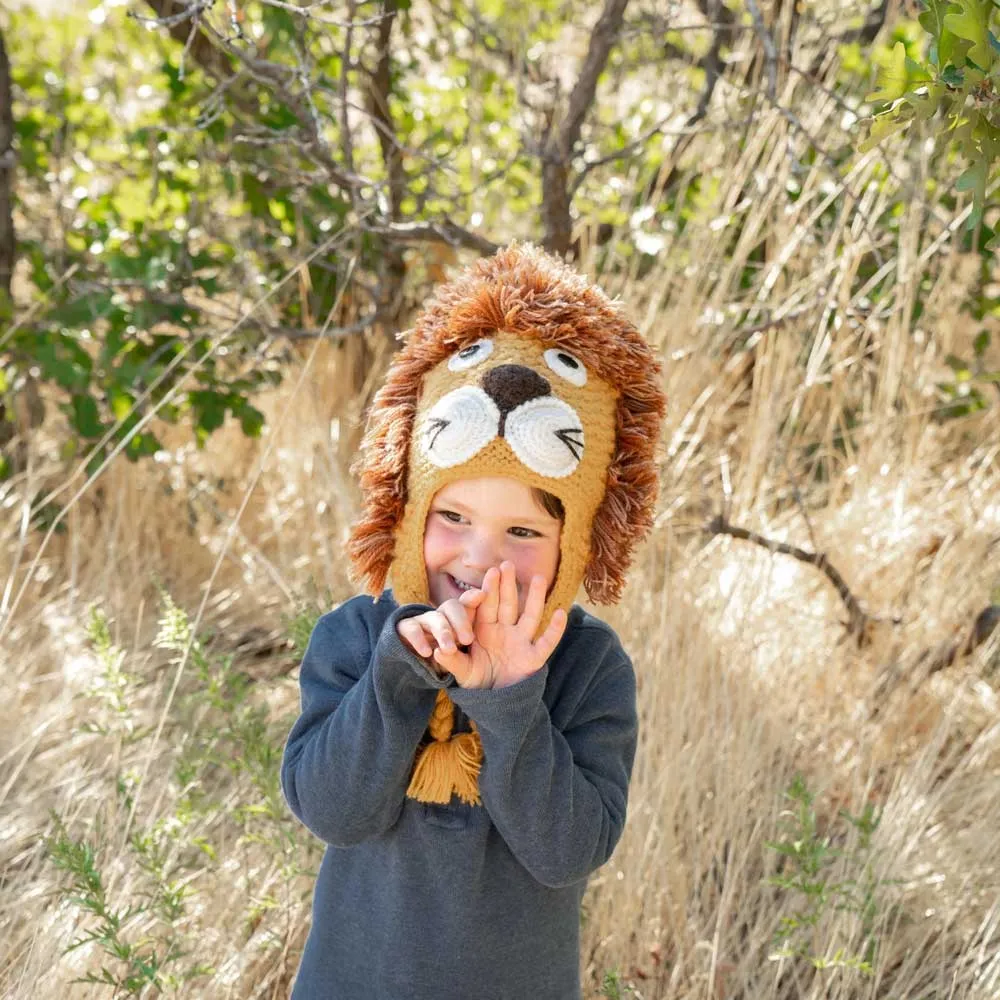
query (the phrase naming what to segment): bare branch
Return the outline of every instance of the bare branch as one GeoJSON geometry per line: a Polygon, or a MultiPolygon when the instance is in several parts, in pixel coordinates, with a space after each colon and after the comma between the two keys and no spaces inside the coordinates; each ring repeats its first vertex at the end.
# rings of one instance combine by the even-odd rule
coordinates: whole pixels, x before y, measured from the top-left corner
{"type": "Polygon", "coordinates": [[[379,14],[361,19],[355,19],[354,15],[356,4],[350,4],[349,16],[347,20],[322,15],[313,12],[314,8],[334,6],[333,0],[317,0],[317,2],[302,5],[284,2],[280,0],[261,0],[262,5],[286,11],[318,23],[349,29],[367,27],[378,24],[385,15],[379,14]]]}
{"type": "MultiPolygon", "coordinates": [[[[700,130],[694,127],[707,116],[716,87],[726,69],[720,54],[728,33],[743,30],[736,20],[736,14],[723,4],[721,0],[699,0],[699,6],[713,32],[712,42],[707,53],[693,65],[705,71],[705,83],[695,110],[688,118],[685,124],[685,131],[673,149],[671,167],[668,173],[659,172],[647,187],[643,197],[647,202],[658,198],[662,192],[672,187],[678,174],[681,157],[700,130]]],[[[666,56],[680,59],[685,62],[692,63],[690,54],[666,41],[663,46],[663,51],[666,56]]]]}
{"type": "Polygon", "coordinates": [[[592,32],[586,56],[579,76],[570,95],[568,109],[560,127],[550,132],[543,152],[542,187],[543,191],[544,245],[551,251],[564,256],[570,247],[572,230],[569,170],[573,150],[579,140],[584,120],[594,100],[598,78],[606,65],[611,51],[620,33],[628,0],[605,0],[605,6],[592,32]]]}
{"type": "MultiPolygon", "coordinates": [[[[351,65],[351,52],[353,41],[353,19],[356,8],[356,0],[349,0],[348,6],[349,24],[345,32],[345,36],[339,85],[340,90],[341,136],[341,145],[346,167],[350,173],[355,173],[354,162],[353,135],[350,126],[348,88],[349,75],[347,67],[351,65]]],[[[355,193],[353,187],[351,191],[352,204],[354,203],[355,193]]]]}
{"type": "Polygon", "coordinates": [[[811,552],[790,544],[771,539],[750,530],[733,525],[722,515],[718,515],[710,523],[707,530],[713,535],[725,535],[754,543],[772,552],[788,555],[802,562],[813,566],[823,572],[834,587],[848,611],[849,619],[846,625],[849,634],[857,637],[859,643],[864,642],[870,623],[875,619],[866,612],[860,602],[853,594],[840,572],[829,561],[825,553],[811,552]]]}
{"type": "Polygon", "coordinates": [[[370,231],[392,237],[395,241],[403,243],[442,242],[454,247],[462,247],[475,250],[484,255],[494,254],[500,247],[484,237],[465,229],[447,218],[442,222],[410,223],[399,222],[386,225],[372,225],[365,227],[370,231]]]}
{"type": "Polygon", "coordinates": [[[907,686],[911,694],[917,691],[928,677],[949,667],[959,658],[970,655],[987,642],[1000,625],[1000,605],[989,604],[980,611],[963,637],[948,639],[922,651],[908,667],[897,660],[883,667],[872,689],[869,721],[876,720],[891,696],[905,679],[909,682],[907,686]]]}
{"type": "MultiPolygon", "coordinates": [[[[390,226],[402,220],[402,202],[406,192],[406,177],[401,149],[391,111],[392,74],[391,35],[398,10],[398,0],[381,0],[381,8],[384,16],[377,29],[375,38],[377,59],[374,71],[370,73],[365,95],[368,110],[375,125],[379,144],[388,180],[389,197],[388,212],[390,226]]],[[[402,248],[394,241],[386,241],[386,248],[379,264],[380,296],[376,310],[386,318],[384,331],[389,341],[393,343],[398,319],[402,309],[406,269],[402,248]]]]}
{"type": "Polygon", "coordinates": [[[5,296],[9,298],[16,254],[16,240],[13,222],[12,208],[16,158],[13,146],[14,127],[12,90],[10,66],[2,32],[0,32],[0,304],[5,296]]]}
{"type": "MultiPolygon", "coordinates": [[[[607,164],[630,156],[645,145],[653,136],[669,134],[663,127],[673,114],[662,119],[639,137],[620,149],[595,160],[585,160],[572,181],[569,198],[572,199],[591,171],[607,164]]],[[[687,134],[689,129],[678,130],[676,134],[687,134]]]]}
{"type": "Polygon", "coordinates": [[[213,6],[213,0],[204,0],[188,3],[183,0],[146,0],[147,5],[158,15],[155,19],[143,18],[131,11],[130,16],[137,20],[158,25],[167,29],[172,38],[184,47],[203,70],[211,76],[220,81],[232,76],[234,72],[233,65],[205,33],[201,14],[213,6]],[[189,44],[189,37],[196,26],[196,31],[189,44]]]}
{"type": "Polygon", "coordinates": [[[343,327],[334,327],[310,329],[304,328],[295,328],[277,325],[260,324],[261,330],[273,338],[282,338],[294,341],[319,338],[333,340],[341,340],[361,334],[370,329],[383,319],[382,314],[377,309],[362,319],[343,327]]]}
{"type": "Polygon", "coordinates": [[[375,70],[371,73],[366,95],[368,110],[375,125],[378,139],[389,181],[390,218],[395,221],[401,217],[400,207],[405,191],[405,177],[401,152],[390,110],[391,78],[391,52],[390,47],[391,33],[398,7],[398,0],[381,0],[384,14],[379,24],[376,39],[377,60],[375,70]]]}
{"type": "Polygon", "coordinates": [[[768,96],[772,103],[777,103],[777,51],[773,39],[764,22],[757,0],[746,0],[747,6],[750,12],[755,32],[764,50],[767,72],[767,90],[768,96]]]}

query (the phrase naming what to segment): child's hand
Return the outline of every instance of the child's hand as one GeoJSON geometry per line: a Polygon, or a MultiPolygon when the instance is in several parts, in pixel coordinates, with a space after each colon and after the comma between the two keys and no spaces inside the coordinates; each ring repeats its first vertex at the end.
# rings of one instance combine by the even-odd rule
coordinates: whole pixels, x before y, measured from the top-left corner
{"type": "Polygon", "coordinates": [[[445,601],[437,609],[400,621],[397,626],[397,633],[407,646],[419,656],[435,660],[435,666],[440,662],[435,655],[440,652],[446,655],[456,653],[458,643],[467,646],[473,642],[474,636],[472,625],[476,607],[485,600],[486,594],[480,590],[469,590],[461,598],[445,601]]]}
{"type": "Polygon", "coordinates": [[[511,685],[538,671],[555,649],[565,629],[567,616],[563,609],[557,609],[544,633],[534,641],[544,608],[546,593],[545,578],[537,574],[531,580],[523,613],[519,615],[515,568],[510,562],[503,562],[499,569],[490,568],[485,575],[482,589],[466,591],[456,602],[469,611],[470,632],[459,631],[459,642],[470,647],[468,652],[440,643],[433,654],[435,662],[454,675],[459,685],[465,688],[499,688],[511,685]]]}

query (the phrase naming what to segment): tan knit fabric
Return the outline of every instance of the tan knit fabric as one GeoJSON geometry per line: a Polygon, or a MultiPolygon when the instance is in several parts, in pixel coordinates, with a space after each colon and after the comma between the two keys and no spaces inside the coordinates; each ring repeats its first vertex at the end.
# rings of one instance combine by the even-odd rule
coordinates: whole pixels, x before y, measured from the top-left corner
{"type": "MultiPolygon", "coordinates": [[[[578,593],[590,553],[590,525],[604,494],[608,465],[614,449],[616,390],[592,376],[584,386],[573,385],[550,370],[543,360],[545,345],[534,338],[496,332],[491,339],[495,347],[480,366],[456,372],[449,371],[447,359],[427,374],[410,447],[408,497],[390,576],[395,595],[402,602],[428,603],[427,581],[423,558],[423,535],[429,508],[436,493],[453,480],[506,476],[557,495],[563,503],[566,517],[561,533],[559,570],[547,601],[540,632],[544,630],[555,608],[569,609],[578,593]],[[517,457],[505,437],[495,436],[467,462],[444,469],[436,466],[424,447],[435,429],[428,416],[440,399],[462,386],[475,385],[487,372],[498,370],[513,382],[520,367],[529,368],[550,384],[550,396],[567,404],[566,419],[555,428],[581,426],[582,434],[566,436],[583,441],[582,456],[573,473],[556,478],[532,470],[517,457]]],[[[537,430],[540,435],[553,432],[546,426],[537,430]]],[[[571,445],[561,445],[571,459],[571,445]]]]}

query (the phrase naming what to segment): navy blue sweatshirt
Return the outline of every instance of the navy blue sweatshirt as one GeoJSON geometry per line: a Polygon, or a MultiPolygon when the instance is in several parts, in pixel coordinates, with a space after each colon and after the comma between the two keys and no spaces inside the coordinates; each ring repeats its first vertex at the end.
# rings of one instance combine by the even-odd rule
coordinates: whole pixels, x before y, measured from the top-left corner
{"type": "Polygon", "coordinates": [[[579,908],[588,876],[609,859],[622,831],[637,734],[634,672],[612,628],[574,605],[560,644],[540,672],[500,690],[467,690],[434,673],[396,634],[397,621],[429,610],[423,605],[398,606],[388,591],[380,598],[356,597],[321,618],[311,637],[300,673],[302,711],[288,738],[281,769],[282,786],[292,812],[327,845],[315,889],[312,922],[291,1000],[524,1000],[580,1000],[579,908]],[[438,691],[443,686],[456,705],[456,733],[476,722],[485,754],[479,781],[482,806],[421,804],[404,795],[438,691]]]}

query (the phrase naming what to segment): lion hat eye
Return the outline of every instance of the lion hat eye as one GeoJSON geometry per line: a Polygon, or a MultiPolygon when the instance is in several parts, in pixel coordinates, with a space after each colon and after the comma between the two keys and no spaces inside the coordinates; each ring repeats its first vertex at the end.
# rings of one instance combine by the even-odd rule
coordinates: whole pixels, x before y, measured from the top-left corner
{"type": "Polygon", "coordinates": [[[472,368],[480,364],[493,353],[494,343],[491,338],[481,338],[452,355],[447,362],[448,369],[453,372],[461,372],[472,368]]]}
{"type": "Polygon", "coordinates": [[[584,386],[587,381],[587,371],[585,367],[575,356],[564,350],[555,348],[544,351],[544,361],[551,370],[565,380],[578,387],[584,386]]]}

